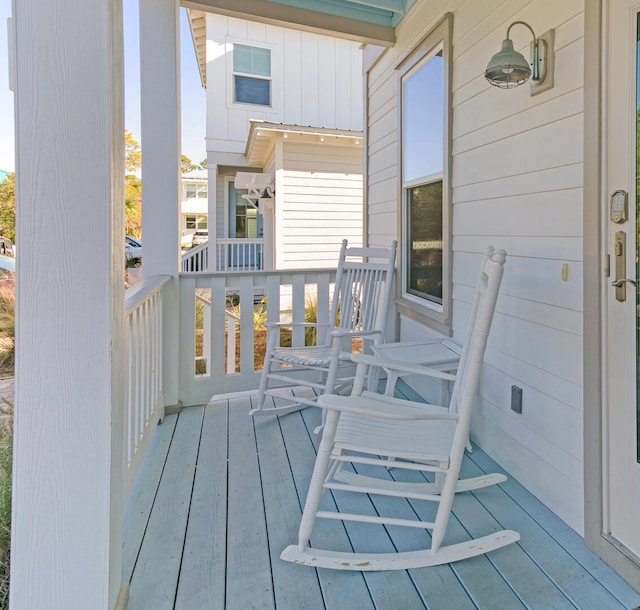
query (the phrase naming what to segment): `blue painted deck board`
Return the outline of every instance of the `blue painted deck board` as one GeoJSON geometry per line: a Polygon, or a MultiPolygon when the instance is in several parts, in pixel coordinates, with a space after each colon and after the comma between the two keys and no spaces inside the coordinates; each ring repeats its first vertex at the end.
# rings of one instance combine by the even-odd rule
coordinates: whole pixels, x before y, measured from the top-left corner
{"type": "Polygon", "coordinates": [[[173,610],[179,578],[193,485],[199,441],[202,427],[203,411],[202,406],[186,410],[179,415],[167,458],[133,574],[129,591],[128,610],[173,610]]]}
{"type": "MultiPolygon", "coordinates": [[[[513,513],[519,515],[526,514],[548,533],[551,538],[564,550],[571,559],[584,568],[585,573],[590,574],[599,585],[596,589],[599,597],[600,587],[608,591],[615,600],[624,608],[637,608],[640,604],[640,595],[609,567],[587,548],[582,538],[556,515],[546,507],[516,480],[509,476],[508,481],[500,486],[501,491],[510,497],[519,510],[513,513]]],[[[489,471],[509,474],[483,451],[474,451],[469,457],[465,466],[469,467],[473,464],[479,469],[485,472],[489,471]]],[[[593,593],[589,588],[585,588],[586,594],[593,593]]],[[[612,603],[611,607],[621,607],[612,603]]]]}
{"type": "Polygon", "coordinates": [[[253,428],[253,420],[248,415],[247,407],[238,401],[231,401],[229,408],[229,425],[228,476],[226,608],[241,610],[249,608],[266,609],[275,607],[265,516],[256,443],[253,428]]]}
{"type": "Polygon", "coordinates": [[[177,421],[177,414],[165,416],[163,423],[158,426],[150,444],[150,448],[142,466],[141,471],[132,488],[123,513],[123,559],[122,574],[123,582],[129,581],[135,565],[145,533],[167,457],[177,421]]]}
{"type": "MultiPolygon", "coordinates": [[[[444,543],[454,542],[509,527],[521,532],[522,541],[486,555],[451,564],[418,570],[371,573],[318,570],[281,561],[278,556],[283,547],[297,542],[297,529],[319,438],[311,432],[321,416],[316,408],[284,416],[253,419],[248,416],[250,401],[238,399],[201,408],[188,408],[159,427],[128,503],[125,521],[125,575],[132,572],[129,609],[142,608],[186,610],[240,608],[359,610],[369,608],[449,610],[537,608],[548,610],[570,608],[632,609],[640,605],[640,596],[585,547],[581,538],[512,478],[502,485],[458,495],[444,543]]],[[[430,543],[427,531],[319,519],[311,545],[348,550],[411,550],[430,543]]],[[[414,511],[429,520],[434,506],[424,502],[337,492],[324,498],[325,506],[358,507],[374,513],[410,516],[414,511]]],[[[478,448],[464,460],[463,477],[482,472],[502,472],[501,468],[478,448]]],[[[398,478],[424,476],[392,468],[388,476],[398,478]]]]}
{"type": "Polygon", "coordinates": [[[227,449],[228,411],[226,405],[217,407],[208,407],[204,417],[195,478],[175,606],[175,610],[190,610],[194,608],[224,608],[225,599],[227,515],[227,449]]]}
{"type": "Polygon", "coordinates": [[[276,426],[267,418],[256,418],[253,422],[259,459],[261,483],[263,494],[269,549],[276,607],[304,610],[313,610],[324,606],[321,590],[317,575],[314,570],[299,570],[298,566],[279,560],[280,552],[297,536],[297,526],[302,514],[300,500],[292,476],[280,426],[276,426]]]}

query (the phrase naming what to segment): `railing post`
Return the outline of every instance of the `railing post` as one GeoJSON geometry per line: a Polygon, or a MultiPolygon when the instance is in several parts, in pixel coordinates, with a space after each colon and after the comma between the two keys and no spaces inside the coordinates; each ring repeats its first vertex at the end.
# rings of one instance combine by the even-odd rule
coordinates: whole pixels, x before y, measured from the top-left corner
{"type": "Polygon", "coordinates": [[[232,374],[236,372],[236,343],[237,317],[227,312],[226,315],[227,345],[226,354],[226,365],[225,369],[227,374],[232,374]]]}

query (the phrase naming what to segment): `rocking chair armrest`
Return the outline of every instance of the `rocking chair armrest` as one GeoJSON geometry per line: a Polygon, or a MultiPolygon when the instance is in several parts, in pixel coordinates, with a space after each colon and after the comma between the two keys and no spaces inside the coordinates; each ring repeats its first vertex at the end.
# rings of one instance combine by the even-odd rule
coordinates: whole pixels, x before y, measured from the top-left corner
{"type": "Polygon", "coordinates": [[[412,374],[428,376],[455,382],[456,376],[449,373],[436,370],[426,366],[403,361],[363,354],[355,354],[350,357],[355,363],[360,364],[378,367],[388,370],[398,371],[405,374],[412,374]]]}
{"type": "Polygon", "coordinates": [[[330,331],[330,335],[337,337],[345,337],[349,336],[356,337],[368,337],[381,334],[382,330],[357,330],[336,328],[330,331]]]}
{"type": "Polygon", "coordinates": [[[342,396],[334,394],[321,395],[318,399],[318,405],[324,409],[374,417],[383,419],[411,421],[420,420],[445,420],[454,421],[458,420],[458,414],[450,412],[445,409],[422,403],[416,403],[399,399],[385,400],[383,396],[371,393],[366,393],[358,396],[342,396]]]}
{"type": "Polygon", "coordinates": [[[328,322],[325,323],[321,322],[268,322],[263,325],[268,329],[273,328],[281,328],[304,327],[314,328],[321,327],[329,327],[332,325],[328,322]]]}

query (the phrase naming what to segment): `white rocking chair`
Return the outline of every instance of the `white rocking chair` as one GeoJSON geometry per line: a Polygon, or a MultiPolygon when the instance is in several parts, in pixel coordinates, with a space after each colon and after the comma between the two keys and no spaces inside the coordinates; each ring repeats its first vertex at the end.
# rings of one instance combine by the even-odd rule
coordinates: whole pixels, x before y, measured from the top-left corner
{"type": "Polygon", "coordinates": [[[358,366],[351,396],[323,395],[318,402],[328,415],[317,456],[300,526],[298,544],[287,547],[280,556],[283,560],[316,567],[361,571],[407,569],[444,564],[486,553],[517,541],[520,534],[509,530],[499,531],[481,538],[442,547],[455,493],[484,487],[505,481],[504,475],[494,474],[459,480],[459,474],[469,431],[473,405],[477,392],[480,370],[497,298],[505,260],[505,251],[499,251],[485,261],[478,286],[477,311],[463,351],[452,397],[458,403],[449,407],[427,405],[364,391],[367,366],[379,366],[404,373],[423,374],[442,379],[455,379],[452,375],[417,365],[359,355],[352,356],[358,366]],[[310,548],[308,544],[316,518],[324,518],[423,528],[432,531],[430,548],[418,551],[387,553],[352,553],[310,548]],[[326,489],[377,494],[437,502],[436,516],[434,522],[318,510],[321,499],[326,489]],[[435,473],[435,482],[410,483],[391,480],[387,472],[388,467],[435,473]],[[358,474],[343,468],[346,463],[377,466],[388,475],[380,478],[358,474]]]}
{"type": "Polygon", "coordinates": [[[375,344],[383,341],[389,303],[391,296],[397,242],[392,242],[391,248],[347,248],[347,240],[343,240],[338,263],[329,319],[328,323],[267,323],[267,344],[256,408],[250,411],[250,415],[280,415],[317,405],[317,395],[336,392],[353,381],[355,367],[351,359],[351,343],[354,338],[371,341],[375,344]],[[297,327],[316,328],[319,342],[324,335],[324,344],[298,347],[279,347],[279,337],[281,327],[297,327]],[[301,387],[313,389],[308,396],[294,395],[292,389],[301,387]],[[275,406],[265,406],[267,395],[279,399],[275,406]]]}

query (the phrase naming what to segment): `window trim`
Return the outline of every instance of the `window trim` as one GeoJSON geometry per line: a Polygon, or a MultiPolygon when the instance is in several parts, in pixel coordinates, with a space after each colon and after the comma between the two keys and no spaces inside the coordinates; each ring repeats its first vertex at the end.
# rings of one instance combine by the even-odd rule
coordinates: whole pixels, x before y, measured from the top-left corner
{"type": "Polygon", "coordinates": [[[451,88],[453,15],[449,12],[394,66],[398,74],[398,157],[400,161],[398,175],[398,213],[399,241],[403,245],[399,253],[399,268],[400,272],[399,295],[395,301],[400,313],[446,335],[451,335],[452,287],[453,252],[452,247],[452,190],[451,186],[452,164],[451,146],[452,136],[452,92],[451,88]],[[404,170],[403,147],[403,81],[405,77],[442,50],[443,68],[443,92],[445,97],[443,105],[443,168],[442,173],[443,221],[443,244],[442,271],[443,275],[442,304],[438,304],[417,296],[408,292],[408,205],[407,189],[432,181],[435,175],[422,177],[417,181],[403,182],[404,170]]]}
{"type": "Polygon", "coordinates": [[[227,39],[227,43],[230,47],[228,54],[228,68],[227,72],[228,80],[228,103],[230,107],[239,108],[250,108],[256,111],[268,112],[274,108],[274,88],[273,84],[274,62],[274,47],[268,44],[256,44],[255,42],[241,39],[227,39]],[[261,75],[250,74],[243,72],[236,72],[234,68],[234,63],[233,54],[235,45],[242,45],[242,46],[268,50],[270,51],[270,76],[266,77],[261,75]],[[269,82],[269,104],[260,104],[244,102],[239,102],[235,100],[235,76],[239,76],[259,80],[265,80],[269,82]]]}

